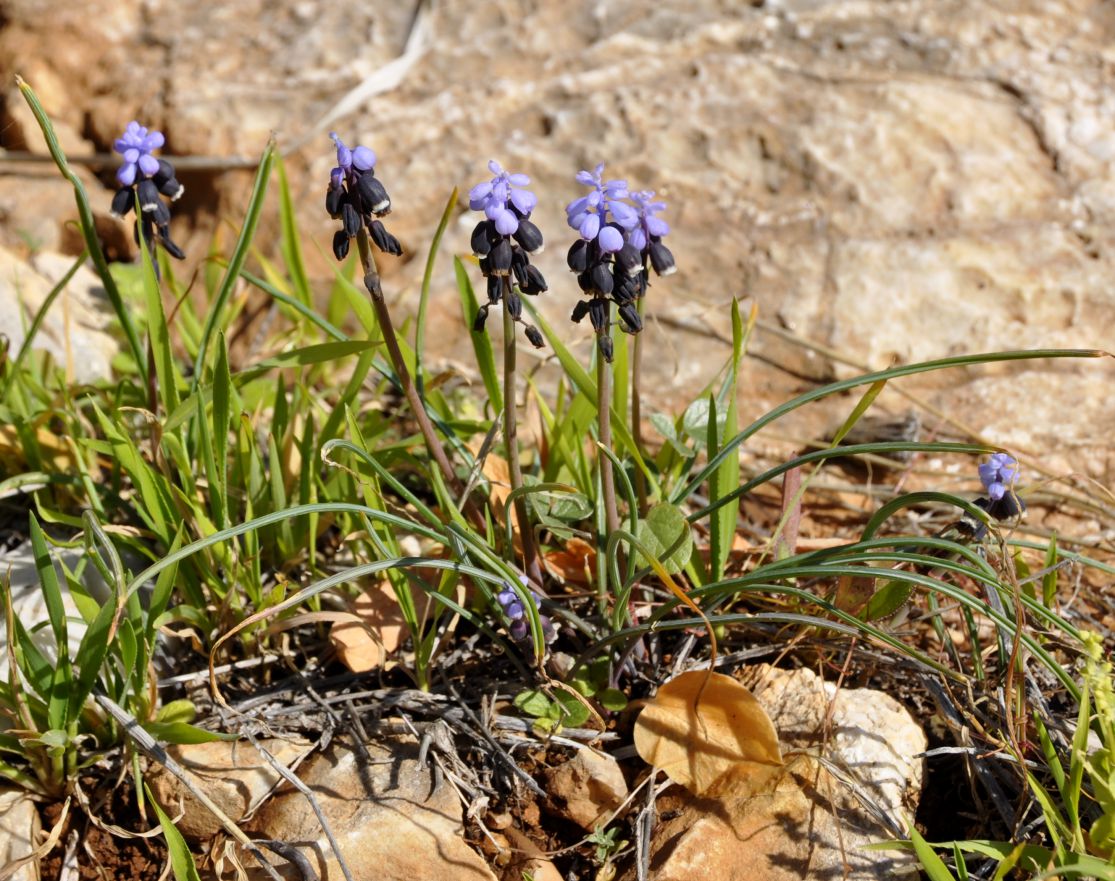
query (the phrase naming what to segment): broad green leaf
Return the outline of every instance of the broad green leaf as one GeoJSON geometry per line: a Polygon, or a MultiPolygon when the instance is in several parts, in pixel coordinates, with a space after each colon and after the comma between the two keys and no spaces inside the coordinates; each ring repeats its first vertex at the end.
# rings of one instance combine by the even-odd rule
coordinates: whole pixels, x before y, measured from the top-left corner
{"type": "Polygon", "coordinates": [[[587,706],[575,695],[563,690],[557,690],[554,694],[554,701],[551,701],[547,717],[563,727],[580,727],[589,719],[590,712],[587,706]]]}
{"type": "Polygon", "coordinates": [[[159,741],[175,744],[198,744],[219,741],[234,741],[238,738],[236,734],[209,731],[181,721],[153,722],[144,723],[142,727],[159,741]]]}
{"type": "Polygon", "coordinates": [[[864,620],[875,621],[887,618],[893,615],[908,602],[913,586],[909,581],[895,579],[889,581],[870,598],[863,612],[864,620]]]}
{"type": "MultiPolygon", "coordinates": [[[[680,572],[688,562],[692,554],[693,546],[691,528],[683,512],[675,506],[667,503],[659,503],[651,508],[645,518],[639,520],[637,535],[639,540],[656,558],[671,575],[680,572]]],[[[648,567],[651,563],[640,555],[640,565],[648,567]]]]}
{"type": "Polygon", "coordinates": [[[513,704],[516,708],[529,715],[536,717],[544,717],[550,713],[552,701],[543,691],[535,689],[530,689],[520,692],[513,700],[513,704]]]}

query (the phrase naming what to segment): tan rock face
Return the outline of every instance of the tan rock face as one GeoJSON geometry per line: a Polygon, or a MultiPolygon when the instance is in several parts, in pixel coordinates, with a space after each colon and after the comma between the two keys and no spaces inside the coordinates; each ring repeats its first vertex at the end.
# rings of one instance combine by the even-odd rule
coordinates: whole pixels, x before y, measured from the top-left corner
{"type": "MultiPolygon", "coordinates": [[[[869,366],[1002,348],[1105,345],[1111,311],[1115,206],[1115,93],[1111,91],[1115,13],[1109,5],[1070,0],[1011,3],[911,0],[779,0],[741,5],[705,0],[625,3],[426,4],[407,55],[411,6],[336,7],[321,0],[250,1],[223,9],[164,1],[84,4],[80,13],[45,13],[42,2],[15,0],[4,5],[9,26],[0,40],[0,75],[23,71],[72,136],[102,149],[136,114],[167,132],[169,153],[257,155],[271,130],[286,148],[302,228],[328,255],[331,226],[319,206],[331,160],[327,130],[374,147],[396,208],[388,223],[416,259],[386,262],[390,295],[412,306],[425,247],[452,186],[466,189],[484,176],[488,157],[531,174],[542,202],[535,216],[551,246],[538,262],[552,286],[539,305],[587,358],[590,331],[565,324],[578,293],[562,262],[569,236],[561,207],[578,193],[571,174],[596,162],[667,199],[679,274],[652,287],[648,328],[650,387],[669,405],[700,388],[729,353],[706,332],[723,333],[731,296],[756,299],[761,316],[869,366]]],[[[1115,425],[1107,394],[1114,368],[1092,363],[965,372],[906,382],[988,437],[1046,452],[1053,467],[1081,467],[1103,480],[1101,448],[1115,425]],[[1052,422],[1026,418],[1025,376],[1054,374],[1073,405],[1052,422]]],[[[241,214],[247,174],[182,175],[188,189],[176,225],[189,227],[191,211],[202,227],[188,244],[200,260],[215,217],[241,214]]],[[[469,361],[448,259],[436,268],[428,334],[434,353],[469,361]]],[[[777,368],[754,364],[743,416],[757,415],[800,386],[777,368]]],[[[812,377],[851,371],[820,356],[808,358],[760,330],[751,350],[812,377]]],[[[33,147],[38,135],[11,109],[0,143],[33,147]]],[[[444,252],[465,252],[471,219],[451,223],[444,252]]],[[[306,247],[316,278],[330,278],[316,248],[306,247]]]]}
{"type": "MultiPolygon", "coordinates": [[[[416,744],[369,745],[369,762],[337,741],[323,754],[315,755],[298,775],[316,795],[356,881],[412,881],[418,877],[430,881],[487,881],[495,878],[483,859],[462,838],[462,808],[457,796],[446,783],[435,789],[430,771],[416,762],[416,744]]],[[[287,789],[266,802],[250,826],[255,837],[279,840],[301,848],[323,881],[339,881],[343,876],[309,802],[300,793],[287,789]]]]}
{"type": "Polygon", "coordinates": [[[812,758],[801,757],[792,761],[784,774],[771,780],[761,791],[740,797],[698,798],[654,831],[649,877],[655,881],[691,881],[696,878],[715,878],[721,881],[796,881],[828,878],[861,881],[919,877],[911,856],[892,852],[865,852],[859,848],[882,837],[877,826],[865,815],[843,786],[812,758]]]}
{"type": "Polygon", "coordinates": [[[816,748],[824,744],[824,755],[857,782],[870,796],[880,810],[899,823],[902,815],[911,815],[916,810],[924,774],[924,759],[915,757],[926,751],[928,742],[925,733],[905,708],[887,693],[873,689],[838,689],[832,682],[824,682],[812,671],[804,668],[791,671],[760,665],[753,693],[771,717],[784,745],[803,749],[816,748]]]}
{"type": "MultiPolygon", "coordinates": [[[[36,803],[22,790],[3,787],[0,791],[0,868],[30,855],[37,844],[36,837],[41,825],[36,803]]],[[[20,867],[10,877],[10,881],[39,881],[40,875],[38,863],[33,861],[20,867]]]]}
{"type": "MultiPolygon", "coordinates": [[[[191,773],[193,783],[203,790],[233,822],[237,822],[250,810],[257,806],[283,778],[248,742],[213,742],[201,744],[168,747],[168,752],[191,773]]],[[[159,766],[152,769],[146,778],[157,800],[171,815],[177,815],[179,802],[184,812],[177,824],[178,829],[188,838],[195,841],[205,840],[218,832],[222,827],[218,819],[184,790],[177,778],[159,766]]],[[[280,762],[287,766],[292,765],[308,751],[311,745],[307,741],[267,739],[260,744],[280,762]]]]}
{"type": "Polygon", "coordinates": [[[547,772],[545,789],[563,816],[590,832],[621,804],[628,794],[627,784],[616,760],[612,756],[581,748],[569,761],[547,772]]]}
{"type": "Polygon", "coordinates": [[[894,837],[875,817],[886,816],[899,828],[916,809],[921,786],[924,760],[915,757],[926,749],[926,737],[909,713],[886,693],[868,689],[839,690],[807,670],[786,671],[763,665],[752,670],[752,691],[777,727],[787,766],[772,771],[743,766],[721,778],[705,796],[686,798],[679,812],[653,831],[650,868],[652,881],[687,881],[699,877],[746,881],[759,878],[775,881],[809,878],[842,878],[865,881],[919,876],[911,853],[862,850],[862,845],[894,837]],[[798,751],[821,749],[826,764],[798,751]]]}
{"type": "MultiPolygon", "coordinates": [[[[82,266],[54,302],[38,332],[32,347],[49,351],[57,364],[63,366],[73,381],[89,382],[109,378],[111,360],[120,347],[110,327],[114,318],[99,279],[87,266],[82,266]]],[[[24,331],[42,306],[55,284],[60,281],[73,263],[73,259],[49,252],[36,255],[33,263],[28,263],[9,250],[0,246],[0,331],[8,338],[13,357],[23,343],[24,331]]]]}

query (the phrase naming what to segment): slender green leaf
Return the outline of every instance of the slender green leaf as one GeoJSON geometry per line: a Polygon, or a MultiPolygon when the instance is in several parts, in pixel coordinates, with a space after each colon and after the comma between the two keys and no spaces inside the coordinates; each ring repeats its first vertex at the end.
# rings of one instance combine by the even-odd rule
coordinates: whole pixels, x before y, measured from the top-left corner
{"type": "Polygon", "coordinates": [[[30,85],[17,75],[16,82],[38,123],[53,159],[61,172],[73,186],[79,217],[79,223],[87,251],[93,261],[110,302],[123,329],[138,370],[145,385],[147,379],[147,366],[140,338],[128,308],[123,299],[112,275],[101,247],[93,213],[82,181],[70,168],[65,155],[58,141],[51,123],[30,85]]]}
{"type": "Polygon", "coordinates": [[[276,153],[274,139],[268,142],[261,156],[247,210],[237,243],[229,259],[227,267],[215,297],[209,308],[198,349],[191,391],[196,391],[206,373],[206,358],[212,338],[223,318],[222,314],[235,286],[251,245],[262,210],[273,163],[276,153]]]}
{"type": "Polygon", "coordinates": [[[769,411],[734,437],[726,442],[719,453],[684,486],[674,492],[672,500],[676,503],[686,499],[703,484],[717,467],[744,442],[764,427],[805,404],[863,385],[870,385],[881,380],[888,381],[897,378],[956,367],[986,363],[1065,358],[1090,358],[1101,357],[1106,353],[1093,349],[1041,349],[1036,350],[989,353],[953,357],[890,368],[886,370],[862,375],[818,388],[790,400],[769,411]]]}
{"type": "Polygon", "coordinates": [[[451,193],[430,244],[424,272],[416,318],[414,350],[416,358],[415,371],[416,380],[420,392],[424,392],[424,378],[423,363],[426,317],[436,259],[442,238],[457,205],[458,191],[455,187],[451,193]]]}
{"type": "Polygon", "coordinates": [[[304,261],[298,229],[284,162],[280,156],[276,154],[275,163],[279,181],[279,213],[281,233],[280,249],[289,274],[294,292],[300,302],[307,307],[312,307],[312,296],[304,261]]]}
{"type": "Polygon", "coordinates": [[[468,327],[478,367],[493,410],[498,413],[503,409],[502,393],[492,345],[486,331],[474,329],[474,322],[480,307],[465,267],[459,257],[454,257],[454,267],[464,323],[468,327]]]}
{"type": "Polygon", "coordinates": [[[176,881],[200,881],[200,877],[190,850],[185,840],[170,818],[162,809],[145,783],[144,787],[147,797],[155,811],[167,843],[172,870],[176,881]]]}

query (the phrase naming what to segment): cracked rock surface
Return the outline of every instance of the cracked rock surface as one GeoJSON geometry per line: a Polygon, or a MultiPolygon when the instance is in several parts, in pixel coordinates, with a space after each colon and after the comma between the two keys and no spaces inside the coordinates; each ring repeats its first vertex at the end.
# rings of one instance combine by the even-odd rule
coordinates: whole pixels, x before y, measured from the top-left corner
{"type": "MultiPolygon", "coordinates": [[[[47,14],[44,0],[0,1],[0,74],[22,73],[40,92],[70,146],[103,149],[127,120],[138,115],[167,132],[169,154],[257,156],[271,130],[286,148],[303,230],[322,246],[305,248],[324,289],[331,228],[319,205],[331,162],[327,130],[375,147],[396,208],[389,221],[413,259],[384,269],[401,309],[414,304],[426,246],[449,192],[482,180],[489,157],[531,174],[542,202],[535,217],[551,246],[537,262],[552,286],[539,305],[588,358],[590,330],[564,324],[578,293],[562,262],[571,231],[564,224],[563,204],[579,194],[571,174],[597,163],[666,199],[679,273],[652,285],[647,343],[654,387],[662,407],[673,407],[700,389],[728,355],[726,310],[733,296],[758,302],[761,319],[741,417],[753,417],[815,381],[886,365],[995,349],[1104,346],[1112,312],[1115,126],[1115,7],[1086,0],[840,0],[796,0],[540,3],[523,0],[341,8],[318,0],[244,1],[222,10],[155,0],[89,4],[47,14]],[[819,344],[807,351],[778,338],[780,328],[819,344]]],[[[996,442],[1044,455],[1047,465],[1109,480],[1104,438],[1115,428],[1109,363],[1061,361],[955,371],[906,383],[934,405],[996,442]]],[[[196,225],[190,248],[200,259],[217,219],[239,215],[250,173],[191,172],[179,223],[196,225]]],[[[470,361],[448,258],[437,267],[428,335],[435,356],[470,361]]],[[[41,148],[11,86],[4,100],[3,146],[41,148]]],[[[840,401],[787,428],[810,434],[852,406],[840,401]]],[[[466,253],[472,218],[451,223],[444,251],[466,253]]]]}

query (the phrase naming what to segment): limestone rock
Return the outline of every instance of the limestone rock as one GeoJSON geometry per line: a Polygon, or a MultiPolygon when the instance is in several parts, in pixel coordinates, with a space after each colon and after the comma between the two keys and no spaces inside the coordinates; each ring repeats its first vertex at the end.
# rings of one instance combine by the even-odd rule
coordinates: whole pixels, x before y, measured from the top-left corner
{"type": "MultiPolygon", "coordinates": [[[[561,207],[579,193],[571,174],[606,159],[609,171],[666,198],[679,274],[651,286],[645,383],[663,407],[675,407],[702,387],[728,357],[726,310],[732,296],[756,300],[764,323],[755,334],[748,408],[768,409],[799,389],[799,379],[854,372],[819,349],[803,354],[775,336],[783,327],[869,367],[999,348],[1104,345],[1115,271],[1115,96],[1110,87],[1115,13],[1109,5],[1070,0],[1004,5],[987,0],[856,0],[777,0],[739,5],[706,0],[562,3],[424,4],[412,30],[412,5],[340,8],[318,0],[249,0],[224,10],[160,0],[91,1],[78,12],[54,9],[42,0],[7,0],[0,42],[0,82],[21,71],[37,88],[69,138],[104,151],[133,115],[167,132],[167,155],[257,156],[272,130],[285,150],[301,230],[321,246],[304,248],[313,276],[328,282],[329,223],[319,200],[332,163],[329,128],[376,148],[381,176],[396,202],[389,224],[412,256],[382,262],[388,296],[401,309],[412,308],[426,244],[453,185],[463,192],[485,176],[489,157],[530,174],[541,200],[535,218],[551,246],[537,261],[552,289],[537,304],[583,358],[591,351],[591,329],[567,324],[577,292],[562,259],[570,235],[561,207]]],[[[1049,449],[1053,468],[1103,471],[1103,440],[1115,430],[1115,413],[1106,404],[1115,368],[1108,362],[1016,365],[992,396],[958,394],[990,373],[980,368],[906,381],[963,422],[982,421],[990,439],[1049,449]],[[994,401],[1023,400],[1023,376],[1051,374],[1074,404],[1052,420],[1029,419],[994,401]]],[[[182,172],[188,193],[176,208],[176,236],[200,262],[213,227],[242,213],[249,173],[182,172]],[[180,228],[197,222],[193,241],[180,228]]],[[[448,254],[466,252],[473,219],[464,215],[449,225],[434,276],[427,334],[431,357],[470,361],[448,254]]],[[[0,146],[41,150],[23,114],[8,111],[0,146]]],[[[8,225],[34,225],[41,210],[31,202],[9,211],[8,225]]],[[[788,420],[782,434],[810,433],[816,425],[803,412],[788,420]]],[[[817,421],[827,425],[843,402],[833,402],[817,421]]],[[[8,88],[1,105],[15,109],[21,99],[8,88]]],[[[107,206],[108,187],[90,198],[107,206]]]]}
{"type": "MultiPolygon", "coordinates": [[[[233,822],[237,822],[257,806],[283,778],[249,742],[219,742],[169,746],[167,752],[189,771],[193,783],[199,786],[233,822]]],[[[218,819],[187,792],[176,777],[161,766],[153,766],[146,777],[157,800],[171,815],[177,815],[180,802],[184,813],[176,825],[188,839],[199,841],[209,838],[222,828],[218,819]]],[[[290,768],[312,748],[309,742],[299,739],[290,740],[267,739],[259,741],[278,761],[290,768]]]]}
{"type": "MultiPolygon", "coordinates": [[[[298,773],[301,779],[315,793],[356,881],[411,881],[417,877],[429,881],[495,881],[490,868],[462,837],[462,807],[456,794],[447,783],[435,788],[430,770],[418,764],[416,743],[368,744],[368,760],[340,741],[335,741],[323,754],[315,754],[298,773]]],[[[299,846],[323,881],[338,881],[344,877],[309,802],[301,793],[285,787],[262,807],[251,824],[253,837],[279,840],[299,846]]]]}
{"type": "Polygon", "coordinates": [[[861,847],[885,837],[844,786],[811,757],[801,756],[791,761],[784,773],[774,776],[756,792],[746,786],[738,796],[730,787],[718,797],[693,798],[679,813],[654,830],[649,876],[652,881],[691,881],[695,878],[715,878],[721,881],[800,881],[804,879],[843,879],[847,881],[884,881],[895,878],[918,878],[916,862],[910,854],[891,851],[863,851],[861,847]]]}
{"type": "Polygon", "coordinates": [[[911,815],[916,809],[924,774],[924,758],[917,757],[927,749],[927,739],[923,730],[904,707],[890,695],[875,689],[838,689],[832,682],[823,682],[809,669],[784,670],[761,664],[756,672],[758,678],[752,691],[771,717],[784,745],[802,749],[820,746],[824,735],[823,726],[832,703],[830,736],[824,745],[824,756],[851,776],[883,813],[898,821],[900,814],[911,815]]]}
{"type": "MultiPolygon", "coordinates": [[[[98,277],[86,266],[82,265],[52,305],[33,343],[33,348],[49,351],[57,364],[63,366],[75,382],[92,382],[110,377],[111,360],[119,349],[119,344],[110,327],[115,321],[98,277]]],[[[24,329],[31,321],[56,283],[62,278],[74,260],[58,254],[43,253],[36,256],[33,266],[0,246],[0,327],[9,340],[13,356],[25,339],[24,329]]]]}
{"type": "Polygon", "coordinates": [[[546,789],[562,816],[576,823],[589,832],[611,812],[621,804],[628,794],[627,784],[616,760],[611,755],[599,753],[589,748],[581,748],[569,761],[546,772],[546,789]]]}
{"type": "MultiPolygon", "coordinates": [[[[41,826],[36,804],[23,790],[4,788],[0,790],[0,867],[25,857],[32,853],[36,845],[36,838],[41,826]]],[[[10,876],[9,881],[39,881],[40,873],[37,861],[32,861],[23,866],[10,876]]]]}
{"type": "Polygon", "coordinates": [[[788,767],[763,780],[728,774],[704,797],[686,799],[679,813],[654,830],[650,869],[652,881],[687,881],[695,877],[713,877],[730,881],[844,878],[854,881],[882,881],[897,877],[917,878],[916,860],[907,852],[862,850],[862,845],[892,838],[891,828],[902,828],[902,816],[913,816],[921,790],[924,759],[914,757],[926,750],[926,736],[907,711],[887,694],[871,689],[837,689],[806,669],[787,671],[761,664],[750,672],[750,687],[777,727],[788,767]],[[811,756],[791,751],[822,748],[823,758],[837,770],[833,773],[811,756]],[[826,717],[831,725],[826,740],[824,728],[826,717]]]}

